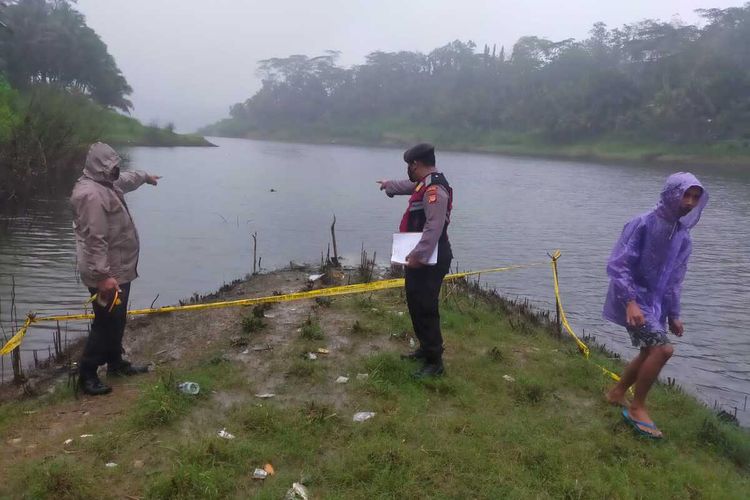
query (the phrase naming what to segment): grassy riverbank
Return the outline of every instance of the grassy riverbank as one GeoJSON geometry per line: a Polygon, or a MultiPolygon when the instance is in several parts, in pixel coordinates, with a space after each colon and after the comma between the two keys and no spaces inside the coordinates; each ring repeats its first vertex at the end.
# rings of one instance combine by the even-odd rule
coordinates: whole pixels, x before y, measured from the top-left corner
{"type": "Polygon", "coordinates": [[[117,146],[177,147],[179,146],[200,147],[214,146],[201,135],[193,134],[176,134],[171,126],[162,127],[144,125],[137,120],[111,111],[102,126],[102,140],[117,146]]]}
{"type": "Polygon", "coordinates": [[[750,166],[750,141],[731,140],[700,144],[673,144],[648,141],[616,136],[573,142],[552,142],[540,136],[511,133],[503,131],[478,131],[456,128],[421,127],[401,122],[375,122],[337,127],[313,127],[268,131],[238,131],[233,120],[225,120],[200,131],[208,135],[253,138],[271,140],[328,144],[332,143],[352,145],[406,147],[419,142],[432,142],[442,150],[446,150],[561,159],[623,163],[654,163],[695,165],[750,166]]]}
{"type": "MultiPolygon", "coordinates": [[[[131,358],[156,361],[157,371],[141,378],[111,381],[115,392],[105,397],[75,399],[63,380],[35,391],[44,394],[0,406],[0,435],[4,443],[0,462],[6,481],[0,482],[0,496],[40,498],[280,498],[293,482],[302,480],[313,498],[521,498],[743,498],[750,487],[750,434],[721,421],[707,409],[675,387],[659,386],[653,392],[653,415],[667,437],[660,443],[638,438],[602,396],[608,382],[597,368],[583,360],[569,340],[556,338],[545,323],[511,303],[465,287],[447,285],[442,306],[448,376],[434,381],[415,381],[409,376],[416,366],[397,357],[409,347],[410,325],[400,290],[314,301],[275,304],[260,321],[247,309],[174,314],[132,321],[126,335],[131,358]],[[176,381],[199,381],[202,392],[194,398],[173,390],[176,381]],[[271,462],[277,474],[263,481],[252,480],[253,469],[271,462]],[[359,410],[376,412],[374,418],[359,424],[351,419],[359,410]],[[310,361],[304,355],[320,348],[330,351],[310,361]],[[216,436],[222,427],[237,437],[229,441],[216,436]],[[338,376],[350,377],[345,385],[334,382],[338,376]],[[274,393],[270,400],[256,397],[259,393],[274,393]]],[[[218,298],[266,295],[273,291],[290,292],[304,288],[306,272],[290,271],[258,276],[225,290],[218,298]]],[[[620,363],[597,351],[595,361],[618,371],[620,363]]]]}

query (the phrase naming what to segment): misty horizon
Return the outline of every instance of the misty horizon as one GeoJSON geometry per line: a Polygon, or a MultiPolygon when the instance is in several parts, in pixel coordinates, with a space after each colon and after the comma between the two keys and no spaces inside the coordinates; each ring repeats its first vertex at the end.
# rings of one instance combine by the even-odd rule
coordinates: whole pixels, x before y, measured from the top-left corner
{"type": "Polygon", "coordinates": [[[647,19],[674,20],[693,24],[700,18],[694,11],[700,8],[722,8],[744,5],[744,1],[703,0],[652,2],[637,0],[626,5],[606,6],[592,0],[579,0],[562,5],[537,1],[528,5],[474,0],[462,3],[417,1],[404,6],[390,0],[380,3],[377,10],[367,8],[362,1],[338,6],[327,0],[312,6],[289,1],[270,4],[219,0],[209,5],[194,0],[149,2],[133,0],[124,4],[106,0],[79,0],[76,6],[107,46],[133,89],[131,114],[145,123],[174,123],[179,131],[190,132],[228,116],[229,106],[250,98],[260,87],[260,79],[256,73],[258,61],[297,54],[317,56],[328,50],[340,51],[339,65],[346,67],[361,64],[368,53],[408,51],[427,53],[454,40],[473,41],[479,49],[485,45],[501,47],[510,55],[514,43],[522,36],[537,36],[557,41],[569,38],[584,39],[597,21],[615,27],[647,19]]]}

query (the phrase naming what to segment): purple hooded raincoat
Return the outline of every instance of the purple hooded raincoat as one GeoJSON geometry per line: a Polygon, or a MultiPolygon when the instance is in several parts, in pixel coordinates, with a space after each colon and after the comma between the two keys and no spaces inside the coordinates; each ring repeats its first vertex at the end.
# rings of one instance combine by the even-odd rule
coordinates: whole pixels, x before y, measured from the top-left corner
{"type": "Polygon", "coordinates": [[[661,199],[654,209],[633,219],[626,224],[609,258],[607,272],[610,278],[610,284],[604,307],[603,318],[626,327],[626,305],[631,300],[636,300],[644,315],[647,329],[666,331],[667,318],[679,319],[681,289],[692,248],[690,231],[698,222],[709,198],[708,193],[695,176],[685,172],[678,172],[668,177],[661,195],[661,199]],[[685,216],[679,218],[679,208],[684,192],[693,186],[701,187],[703,192],[697,206],[685,216]]]}

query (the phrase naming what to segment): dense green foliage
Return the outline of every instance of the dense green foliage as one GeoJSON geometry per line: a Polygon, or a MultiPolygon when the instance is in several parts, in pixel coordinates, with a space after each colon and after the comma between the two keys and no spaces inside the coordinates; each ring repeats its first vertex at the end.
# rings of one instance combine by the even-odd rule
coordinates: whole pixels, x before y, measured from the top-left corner
{"type": "Polygon", "coordinates": [[[748,147],[750,120],[750,3],[740,8],[699,10],[703,22],[699,25],[649,20],[612,29],[598,22],[586,40],[569,39],[556,42],[532,36],[520,38],[507,57],[504,48],[486,47],[480,52],[472,42],[454,41],[427,54],[412,52],[372,52],[363,64],[349,68],[338,67],[335,51],[316,58],[301,55],[263,60],[258,69],[263,78],[262,88],[251,98],[230,108],[231,117],[204,131],[224,135],[306,136],[312,139],[353,137],[369,142],[388,142],[388,137],[406,131],[412,135],[449,141],[451,137],[484,136],[485,140],[508,144],[531,139],[540,142],[566,144],[600,140],[640,143],[656,141],[673,144],[714,144],[721,140],[741,148],[748,147]]]}
{"type": "Polygon", "coordinates": [[[119,145],[171,146],[176,145],[196,146],[209,144],[201,137],[175,135],[172,124],[162,128],[142,125],[135,119],[120,114],[113,109],[126,111],[132,106],[126,97],[132,91],[99,36],[85,24],[84,17],[64,1],[20,0],[6,3],[0,14],[4,26],[0,28],[0,161],[0,205],[9,202],[23,202],[35,195],[57,189],[67,190],[80,172],[88,144],[100,140],[119,145]]]}
{"type": "Polygon", "coordinates": [[[67,1],[27,0],[18,0],[7,3],[1,14],[7,28],[0,30],[0,67],[11,84],[16,88],[25,89],[36,84],[52,84],[76,93],[87,95],[102,105],[127,111],[133,106],[126,98],[132,91],[106,47],[97,34],[86,25],[84,16],[72,8],[67,1]]]}

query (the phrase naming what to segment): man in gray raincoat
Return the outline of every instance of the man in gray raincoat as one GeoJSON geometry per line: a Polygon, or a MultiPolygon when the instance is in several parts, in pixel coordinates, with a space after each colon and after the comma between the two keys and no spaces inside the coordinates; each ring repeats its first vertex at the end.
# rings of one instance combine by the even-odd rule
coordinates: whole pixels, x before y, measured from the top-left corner
{"type": "Polygon", "coordinates": [[[136,189],[145,183],[156,185],[160,177],[141,171],[120,172],[121,157],[109,145],[100,142],[92,145],[89,149],[82,175],[75,184],[71,197],[71,202],[74,214],[78,269],[83,283],[96,298],[93,303],[94,319],[79,365],[79,384],[83,392],[92,395],[108,394],[112,390],[98,378],[97,368],[106,363],[108,376],[127,376],[145,372],[147,368],[134,365],[122,358],[122,342],[127,316],[127,308],[131,282],[137,277],[137,266],[139,254],[139,236],[123,194],[136,189]]]}

